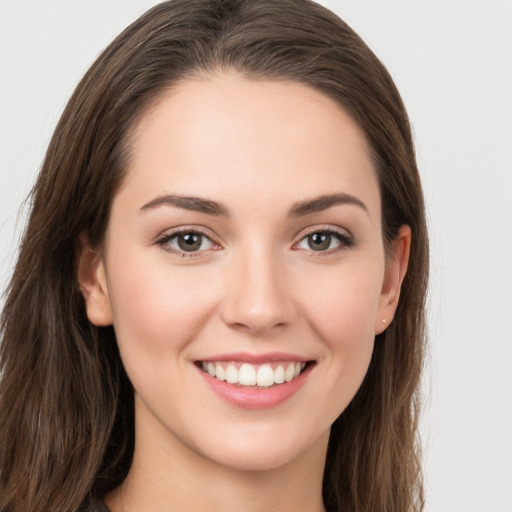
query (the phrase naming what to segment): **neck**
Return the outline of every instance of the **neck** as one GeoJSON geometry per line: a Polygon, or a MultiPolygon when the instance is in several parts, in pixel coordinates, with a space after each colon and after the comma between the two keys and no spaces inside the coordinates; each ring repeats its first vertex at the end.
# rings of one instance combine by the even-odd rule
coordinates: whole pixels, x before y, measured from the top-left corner
{"type": "Polygon", "coordinates": [[[260,512],[264,510],[275,512],[325,512],[322,497],[322,481],[328,438],[328,432],[316,441],[307,452],[303,453],[288,463],[280,466],[254,470],[235,468],[219,464],[198,453],[167,432],[160,424],[158,433],[153,427],[150,434],[145,425],[137,424],[134,458],[128,476],[122,484],[106,496],[105,502],[111,512],[132,512],[149,509],[154,512],[168,512],[178,510],[193,512],[206,510],[228,512],[260,512]]]}

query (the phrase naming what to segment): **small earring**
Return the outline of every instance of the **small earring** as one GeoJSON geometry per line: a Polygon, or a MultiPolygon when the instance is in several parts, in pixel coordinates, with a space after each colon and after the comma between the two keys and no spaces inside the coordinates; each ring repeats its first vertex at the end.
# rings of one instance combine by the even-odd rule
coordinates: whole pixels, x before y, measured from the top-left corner
{"type": "Polygon", "coordinates": [[[380,321],[385,324],[386,322],[387,324],[387,320],[384,318],[380,321]]]}

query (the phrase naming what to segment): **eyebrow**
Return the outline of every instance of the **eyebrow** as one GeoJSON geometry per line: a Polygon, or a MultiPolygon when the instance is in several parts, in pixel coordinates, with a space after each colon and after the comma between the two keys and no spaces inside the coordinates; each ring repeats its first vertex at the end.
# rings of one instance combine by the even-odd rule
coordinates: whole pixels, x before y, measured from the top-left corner
{"type": "Polygon", "coordinates": [[[142,211],[156,208],[162,206],[175,206],[184,209],[217,216],[224,216],[226,217],[230,215],[228,208],[221,204],[215,201],[193,196],[187,196],[172,194],[167,194],[165,195],[159,196],[144,205],[141,209],[142,211]]]}
{"type": "MultiPolygon", "coordinates": [[[[163,206],[173,206],[210,215],[229,217],[230,213],[229,209],[224,205],[215,201],[193,196],[188,196],[173,194],[167,194],[156,197],[141,207],[142,211],[149,210],[163,206]]],[[[294,204],[288,213],[288,217],[299,217],[323,211],[331,207],[338,205],[354,205],[362,209],[368,213],[366,205],[356,197],[349,194],[341,193],[322,195],[309,200],[301,201],[294,204]]]]}
{"type": "Polygon", "coordinates": [[[349,194],[341,193],[336,193],[334,194],[324,195],[308,200],[295,203],[288,213],[288,217],[299,217],[322,211],[336,205],[354,205],[361,208],[368,214],[368,210],[365,204],[358,198],[349,194]]]}

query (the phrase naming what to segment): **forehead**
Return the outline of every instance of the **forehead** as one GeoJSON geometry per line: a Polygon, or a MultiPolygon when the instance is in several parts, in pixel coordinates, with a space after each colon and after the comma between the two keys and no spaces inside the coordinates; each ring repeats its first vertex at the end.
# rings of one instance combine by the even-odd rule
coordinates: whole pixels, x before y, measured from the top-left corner
{"type": "Polygon", "coordinates": [[[374,210],[373,215],[380,215],[380,200],[376,176],[364,137],[357,125],[337,102],[309,86],[292,82],[253,80],[232,73],[212,77],[186,80],[169,90],[142,116],[133,133],[132,153],[124,188],[130,189],[143,200],[161,193],[183,193],[226,200],[233,194],[251,199],[257,196],[261,205],[267,198],[286,203],[317,195],[341,192],[357,195],[374,210]]]}

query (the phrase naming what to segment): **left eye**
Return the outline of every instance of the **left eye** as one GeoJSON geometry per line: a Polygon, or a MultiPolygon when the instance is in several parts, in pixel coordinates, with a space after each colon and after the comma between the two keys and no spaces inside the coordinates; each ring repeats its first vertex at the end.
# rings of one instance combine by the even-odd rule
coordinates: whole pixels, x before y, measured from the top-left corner
{"type": "Polygon", "coordinates": [[[321,251],[326,251],[334,249],[342,245],[348,245],[349,243],[343,235],[330,231],[319,231],[310,234],[303,238],[297,245],[298,248],[320,252],[321,251]]]}
{"type": "Polygon", "coordinates": [[[184,252],[191,253],[206,250],[213,248],[214,244],[206,235],[195,232],[181,232],[181,233],[170,235],[160,242],[163,245],[167,245],[170,249],[174,249],[178,252],[184,252]]]}

